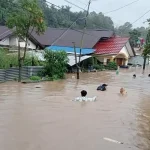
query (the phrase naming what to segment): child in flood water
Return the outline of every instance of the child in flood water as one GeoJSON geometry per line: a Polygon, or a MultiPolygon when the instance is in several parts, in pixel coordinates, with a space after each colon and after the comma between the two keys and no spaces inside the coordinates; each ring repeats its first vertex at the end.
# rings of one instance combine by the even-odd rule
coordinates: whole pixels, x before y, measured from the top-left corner
{"type": "Polygon", "coordinates": [[[75,98],[75,101],[81,101],[79,102],[86,101],[96,101],[96,96],[92,98],[85,97],[87,96],[87,91],[83,90],[81,92],[81,97],[79,97],[75,98]]]}

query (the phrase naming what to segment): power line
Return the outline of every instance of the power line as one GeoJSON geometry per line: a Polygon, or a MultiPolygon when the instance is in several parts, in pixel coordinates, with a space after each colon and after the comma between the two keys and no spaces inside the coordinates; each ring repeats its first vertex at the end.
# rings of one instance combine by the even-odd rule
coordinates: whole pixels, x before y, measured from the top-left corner
{"type": "Polygon", "coordinates": [[[63,0],[71,4],[72,5],[73,5],[78,8],[83,10],[86,11],[86,10],[79,6],[75,4],[72,4],[74,3],[67,1],[69,0],[63,0]]]}
{"type": "Polygon", "coordinates": [[[137,1],[134,1],[123,6],[119,8],[106,12],[103,14],[108,14],[119,10],[131,5],[134,3],[138,2],[140,0],[135,0],[137,1]]]}
{"type": "MultiPolygon", "coordinates": [[[[80,18],[80,14],[79,14],[74,22],[62,33],[59,37],[55,39],[51,45],[52,46],[56,43],[64,36],[65,36],[65,35],[71,28],[80,18]]],[[[85,32],[85,35],[86,34],[92,36],[96,38],[100,38],[99,37],[91,34],[89,34],[85,32]]],[[[84,33],[83,31],[72,29],[74,30],[81,33],[84,33]]],[[[52,5],[53,5],[53,3],[51,3],[47,1],[44,2],[46,2],[52,5]]],[[[55,6],[59,8],[61,8],[61,7],[54,4],[54,5],[55,6]]],[[[83,7],[82,9],[86,11],[83,7]]],[[[77,5],[75,6],[79,8],[77,5]]],[[[66,1],[67,1],[68,0],[66,0],[66,1]]],[[[72,4],[73,4],[73,3],[72,2],[72,4]]],[[[87,8],[87,5],[86,6],[87,8]]]]}
{"type": "MultiPolygon", "coordinates": [[[[150,10],[149,10],[146,12],[133,22],[130,24],[133,25],[134,24],[142,18],[147,14],[150,12],[150,10]]],[[[129,26],[129,25],[123,30],[125,31],[129,26]]]]}
{"type": "MultiPolygon", "coordinates": [[[[80,18],[80,15],[78,15],[75,21],[62,33],[59,37],[55,39],[51,45],[52,46],[60,40],[71,28],[80,18]]],[[[51,4],[53,4],[47,1],[46,2],[51,4]]]]}
{"type": "MultiPolygon", "coordinates": [[[[137,2],[141,0],[134,0],[136,1],[132,1],[132,2],[118,8],[104,13],[102,14],[107,14],[117,11],[126,7],[132,5],[132,4],[137,2]]],[[[80,2],[82,4],[87,5],[85,3],[79,0],[77,1],[80,2]]],[[[94,9],[96,8],[90,7],[94,10],[100,11],[96,9],[94,9]]],[[[64,0],[66,1],[68,0],[64,0]]],[[[71,3],[70,1],[69,3],[71,3]]]]}

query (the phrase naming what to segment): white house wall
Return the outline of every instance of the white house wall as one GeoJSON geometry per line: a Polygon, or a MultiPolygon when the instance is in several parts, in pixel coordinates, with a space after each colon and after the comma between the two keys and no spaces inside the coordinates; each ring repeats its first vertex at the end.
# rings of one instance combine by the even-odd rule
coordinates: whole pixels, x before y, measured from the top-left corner
{"type": "Polygon", "coordinates": [[[2,39],[4,40],[0,41],[0,45],[5,46],[9,46],[9,38],[5,38],[7,39],[2,39]]]}
{"type": "Polygon", "coordinates": [[[127,46],[124,46],[119,53],[119,54],[123,53],[128,59],[130,56],[126,47],[127,46]]]}
{"type": "Polygon", "coordinates": [[[135,55],[134,54],[133,52],[130,44],[129,41],[126,43],[126,47],[128,51],[128,53],[129,53],[131,57],[135,55]]]}
{"type": "MultiPolygon", "coordinates": [[[[28,48],[31,49],[36,49],[36,45],[29,40],[28,41],[28,48]]],[[[21,48],[25,47],[25,42],[20,42],[20,47],[23,47],[21,48]]],[[[17,43],[16,46],[18,46],[18,38],[15,39],[17,39],[17,43]]]]}
{"type": "Polygon", "coordinates": [[[8,39],[10,39],[9,45],[12,46],[16,46],[17,44],[17,38],[14,36],[12,36],[8,39]]]}
{"type": "MultiPolygon", "coordinates": [[[[15,36],[10,36],[9,38],[3,39],[4,40],[0,41],[0,45],[5,46],[11,46],[9,47],[13,46],[11,47],[16,46],[17,48],[18,44],[18,38],[15,36]]],[[[28,41],[28,48],[31,49],[36,49],[36,45],[34,43],[29,40],[28,41]]],[[[22,48],[25,47],[25,42],[20,42],[20,45],[22,48]]]]}

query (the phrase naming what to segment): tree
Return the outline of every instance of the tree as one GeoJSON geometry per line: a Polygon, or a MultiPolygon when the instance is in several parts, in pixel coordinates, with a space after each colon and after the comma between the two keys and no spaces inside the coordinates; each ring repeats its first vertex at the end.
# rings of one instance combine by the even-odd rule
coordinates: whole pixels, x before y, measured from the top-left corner
{"type": "Polygon", "coordinates": [[[26,53],[28,46],[28,39],[30,39],[31,34],[34,30],[37,34],[41,34],[44,33],[45,29],[45,25],[43,13],[39,5],[37,0],[19,0],[16,4],[17,8],[8,15],[6,23],[9,28],[14,30],[14,32],[18,37],[19,38],[18,43],[18,54],[19,72],[19,81],[21,81],[21,68],[23,64],[25,59],[26,53]],[[22,38],[25,42],[25,45],[23,57],[20,56],[20,43],[19,43],[22,38]]]}
{"type": "Polygon", "coordinates": [[[141,35],[141,33],[137,30],[136,29],[132,30],[130,33],[129,31],[130,39],[130,43],[132,47],[136,47],[138,39],[141,35]]]}
{"type": "Polygon", "coordinates": [[[117,34],[123,36],[129,36],[129,32],[133,31],[132,30],[132,24],[130,22],[126,22],[126,23],[123,24],[125,25],[120,26],[116,29],[115,29],[117,34]]]}
{"type": "Polygon", "coordinates": [[[10,13],[14,8],[15,10],[15,5],[14,0],[0,0],[0,25],[5,25],[7,16],[9,12],[10,13]]]}
{"type": "Polygon", "coordinates": [[[149,29],[146,40],[146,44],[144,48],[143,55],[144,59],[143,70],[144,73],[146,62],[146,58],[147,60],[148,55],[150,55],[150,31],[149,29]]]}
{"type": "Polygon", "coordinates": [[[45,60],[44,74],[49,76],[50,77],[54,79],[64,78],[64,76],[67,70],[67,66],[68,60],[67,53],[64,51],[58,51],[46,50],[44,56],[44,57],[46,61],[45,60]]]}

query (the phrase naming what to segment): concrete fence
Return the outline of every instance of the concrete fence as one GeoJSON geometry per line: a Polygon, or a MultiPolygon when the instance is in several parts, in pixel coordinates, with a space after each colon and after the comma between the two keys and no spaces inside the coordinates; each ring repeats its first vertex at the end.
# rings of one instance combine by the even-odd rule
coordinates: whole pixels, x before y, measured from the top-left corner
{"type": "MultiPolygon", "coordinates": [[[[19,73],[19,68],[13,68],[15,67],[8,69],[0,69],[0,81],[9,81],[13,80],[18,79],[19,73]]],[[[22,78],[22,79],[26,79],[32,76],[34,76],[38,74],[39,72],[43,70],[43,66],[25,66],[27,67],[22,67],[22,72],[21,70],[22,78]]]]}

